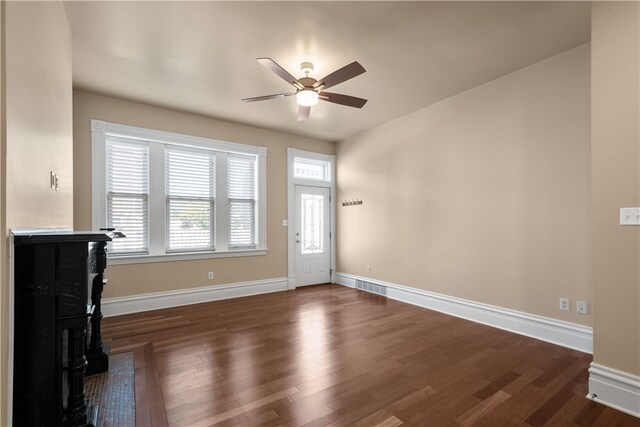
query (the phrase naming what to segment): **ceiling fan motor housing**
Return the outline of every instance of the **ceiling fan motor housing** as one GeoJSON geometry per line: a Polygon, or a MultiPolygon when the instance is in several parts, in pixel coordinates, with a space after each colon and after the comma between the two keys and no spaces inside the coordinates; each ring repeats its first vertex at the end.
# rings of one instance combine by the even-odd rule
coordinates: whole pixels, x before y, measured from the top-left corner
{"type": "Polygon", "coordinates": [[[309,77],[304,77],[297,80],[306,88],[313,88],[313,86],[317,81],[316,79],[309,77]]]}

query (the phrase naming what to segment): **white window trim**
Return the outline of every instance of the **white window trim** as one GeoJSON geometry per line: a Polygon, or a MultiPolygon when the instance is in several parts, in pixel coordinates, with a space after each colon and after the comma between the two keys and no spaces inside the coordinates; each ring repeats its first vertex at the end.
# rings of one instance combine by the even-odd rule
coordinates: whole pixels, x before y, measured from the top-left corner
{"type": "Polygon", "coordinates": [[[336,268],[336,156],[300,150],[292,148],[287,148],[287,189],[288,217],[287,221],[288,229],[288,289],[296,289],[295,276],[295,229],[293,221],[295,221],[295,185],[330,188],[330,231],[331,235],[330,244],[331,255],[330,260],[331,278],[331,282],[335,284],[336,268]],[[296,178],[294,174],[294,162],[296,157],[311,159],[329,163],[329,173],[330,181],[326,181],[315,179],[306,179],[296,178]]]}
{"type": "MultiPolygon", "coordinates": [[[[258,220],[257,248],[249,250],[228,250],[228,246],[224,245],[215,251],[178,253],[165,251],[165,198],[149,198],[149,222],[157,225],[150,228],[150,255],[109,255],[109,261],[112,265],[200,259],[219,258],[266,255],[267,251],[267,181],[266,164],[267,148],[263,147],[229,142],[131,126],[111,123],[105,121],[91,119],[92,143],[92,229],[106,228],[106,139],[108,135],[139,139],[154,143],[174,145],[195,148],[214,150],[226,157],[226,153],[248,154],[257,156],[258,195],[256,199],[258,220]]],[[[159,155],[165,155],[157,144],[150,144],[150,174],[154,172],[163,179],[150,181],[150,195],[153,190],[152,186],[156,186],[155,194],[164,194],[164,156],[160,160],[159,155]],[[153,162],[155,156],[157,161],[153,162]]],[[[226,219],[218,209],[221,204],[216,201],[217,233],[226,233],[227,226],[226,219]]],[[[226,185],[226,178],[217,182],[217,186],[226,185]]],[[[220,172],[227,171],[225,166],[220,172]]]]}

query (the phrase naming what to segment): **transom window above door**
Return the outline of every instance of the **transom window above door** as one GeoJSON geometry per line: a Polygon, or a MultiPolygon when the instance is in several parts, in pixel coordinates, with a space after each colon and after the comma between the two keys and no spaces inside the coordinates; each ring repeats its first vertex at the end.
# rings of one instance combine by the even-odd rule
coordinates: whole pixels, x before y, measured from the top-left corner
{"type": "Polygon", "coordinates": [[[299,179],[315,180],[328,182],[331,181],[331,162],[329,161],[320,160],[296,156],[294,159],[293,170],[294,174],[294,178],[299,179]]]}

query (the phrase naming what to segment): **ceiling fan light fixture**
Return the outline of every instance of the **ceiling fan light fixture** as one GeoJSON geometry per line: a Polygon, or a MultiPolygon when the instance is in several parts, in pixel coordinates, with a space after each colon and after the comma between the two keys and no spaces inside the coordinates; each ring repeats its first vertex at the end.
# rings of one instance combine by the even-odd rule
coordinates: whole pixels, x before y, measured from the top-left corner
{"type": "Polygon", "coordinates": [[[367,103],[366,99],[335,93],[325,92],[326,89],[344,82],[367,71],[356,61],[341,68],[318,80],[309,76],[313,69],[313,64],[307,62],[301,63],[301,70],[305,73],[305,77],[297,79],[272,59],[267,57],[257,58],[259,63],[269,69],[279,77],[295,87],[295,92],[283,93],[241,99],[245,102],[261,101],[291,96],[295,94],[298,107],[298,121],[307,120],[310,114],[311,107],[319,103],[320,96],[323,101],[356,108],[361,108],[367,103]]]}
{"type": "Polygon", "coordinates": [[[299,106],[312,106],[317,104],[319,99],[318,94],[315,90],[311,89],[304,89],[299,91],[296,95],[296,101],[299,106]]]}

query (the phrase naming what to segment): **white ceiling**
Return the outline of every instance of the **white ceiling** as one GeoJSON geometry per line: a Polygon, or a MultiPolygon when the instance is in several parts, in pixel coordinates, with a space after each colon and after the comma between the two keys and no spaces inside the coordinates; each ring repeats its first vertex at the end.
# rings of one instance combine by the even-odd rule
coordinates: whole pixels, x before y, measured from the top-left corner
{"type": "Polygon", "coordinates": [[[590,37],[590,2],[398,2],[66,2],[65,6],[73,38],[73,79],[76,88],[261,127],[335,141],[391,120],[588,41],[590,37]],[[301,77],[300,62],[311,61],[315,66],[315,77],[319,78],[355,60],[364,66],[367,73],[334,87],[330,91],[369,99],[362,110],[323,102],[312,108],[311,119],[301,122],[296,121],[297,106],[294,97],[251,103],[240,102],[241,98],[292,91],[292,87],[255,61],[258,56],[272,58],[297,77],[301,77]]]}

